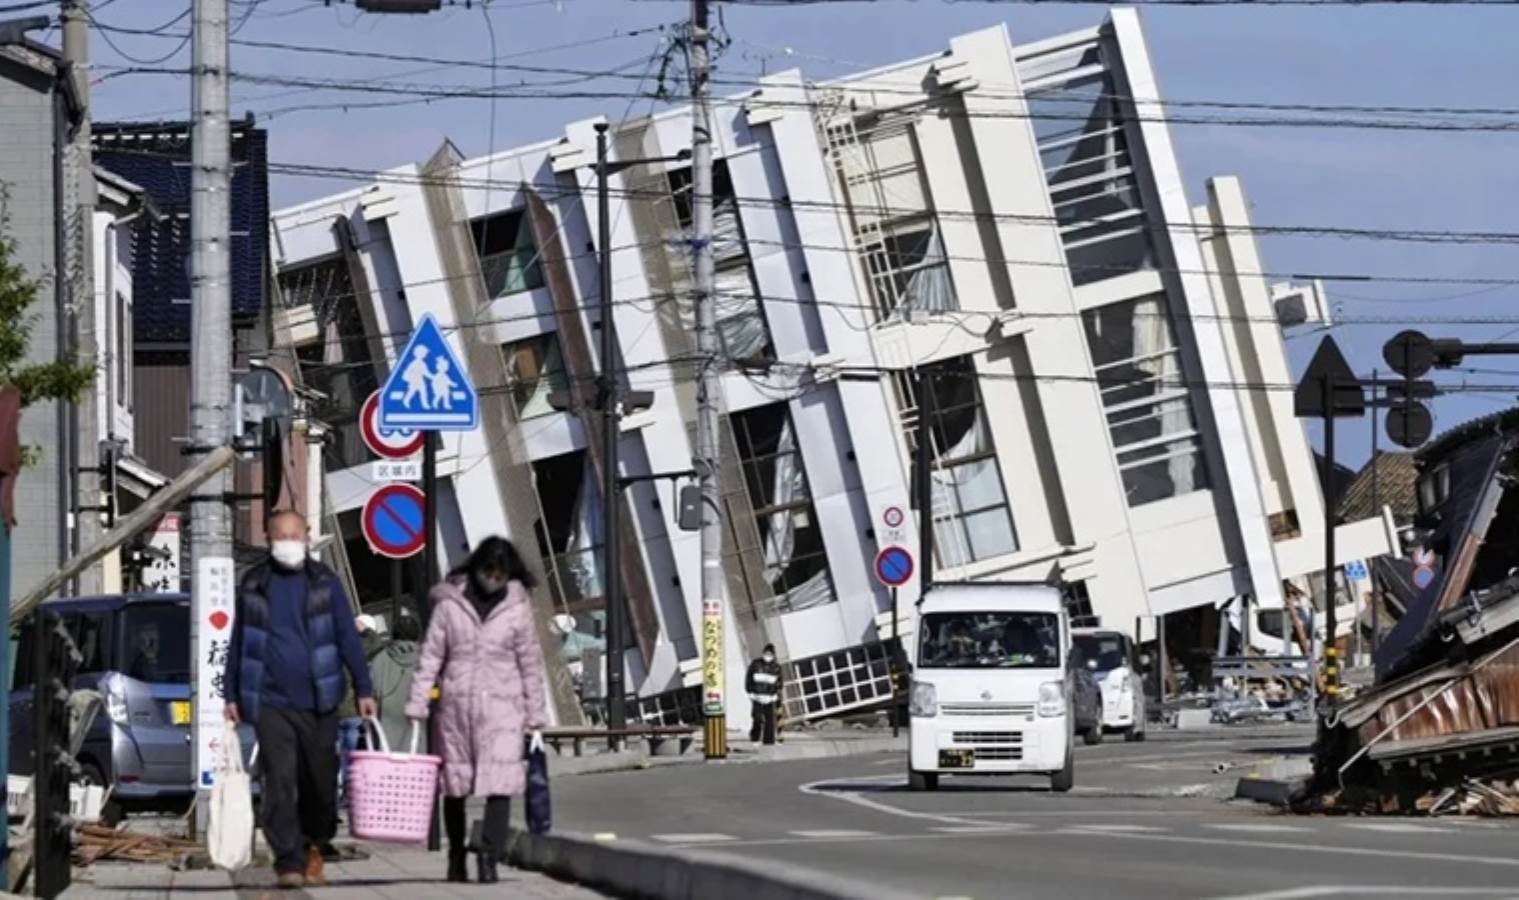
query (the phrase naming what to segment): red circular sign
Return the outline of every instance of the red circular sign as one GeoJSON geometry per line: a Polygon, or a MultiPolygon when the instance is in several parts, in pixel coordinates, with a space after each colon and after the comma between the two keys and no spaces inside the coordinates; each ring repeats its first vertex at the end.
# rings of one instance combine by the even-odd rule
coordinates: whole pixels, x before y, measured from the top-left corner
{"type": "Polygon", "coordinates": [[[373,453],[389,459],[406,459],[421,451],[426,439],[426,433],[418,430],[381,428],[379,421],[379,406],[380,392],[376,391],[367,398],[362,408],[360,423],[363,440],[373,453]]]}
{"type": "Polygon", "coordinates": [[[392,558],[405,558],[413,555],[422,549],[426,539],[424,520],[425,496],[421,490],[409,484],[389,484],[377,489],[365,503],[361,517],[362,530],[367,541],[375,553],[392,558]]]}
{"type": "Polygon", "coordinates": [[[223,630],[229,622],[229,617],[225,611],[217,610],[212,613],[209,618],[209,623],[218,631],[223,630]]]}

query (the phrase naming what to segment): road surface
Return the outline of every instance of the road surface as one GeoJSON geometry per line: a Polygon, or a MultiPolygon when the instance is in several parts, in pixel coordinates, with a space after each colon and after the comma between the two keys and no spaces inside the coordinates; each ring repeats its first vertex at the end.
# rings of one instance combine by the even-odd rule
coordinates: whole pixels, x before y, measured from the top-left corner
{"type": "Polygon", "coordinates": [[[1188,738],[1177,734],[1139,744],[1110,743],[1077,751],[1077,789],[1067,795],[1050,794],[1043,779],[946,779],[935,793],[908,793],[902,754],[797,762],[700,764],[564,779],[555,784],[555,827],[582,833],[609,833],[654,844],[828,872],[863,884],[885,884],[927,898],[1180,898],[1519,897],[1519,828],[1489,820],[1285,816],[1258,805],[1224,800],[1242,771],[1285,750],[1303,750],[1309,735],[1297,730],[1254,740],[1227,733],[1188,738]],[[1220,761],[1236,767],[1221,775],[1212,771],[1220,761]]]}

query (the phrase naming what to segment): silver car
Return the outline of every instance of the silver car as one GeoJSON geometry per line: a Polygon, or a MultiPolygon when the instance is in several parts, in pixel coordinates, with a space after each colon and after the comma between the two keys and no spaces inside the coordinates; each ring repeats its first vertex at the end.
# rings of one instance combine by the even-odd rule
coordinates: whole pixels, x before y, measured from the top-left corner
{"type": "MultiPolygon", "coordinates": [[[[102,818],[112,823],[132,809],[183,809],[195,791],[191,759],[190,600],[184,594],[132,594],[50,600],[46,607],[61,617],[84,658],[73,687],[100,691],[106,706],[86,737],[79,756],[84,781],[111,787],[110,799],[102,818]]],[[[10,699],[10,767],[19,774],[31,774],[35,714],[30,627],[20,627],[13,635],[17,663],[10,699]]],[[[245,760],[253,744],[252,730],[245,724],[241,735],[245,760]]]]}

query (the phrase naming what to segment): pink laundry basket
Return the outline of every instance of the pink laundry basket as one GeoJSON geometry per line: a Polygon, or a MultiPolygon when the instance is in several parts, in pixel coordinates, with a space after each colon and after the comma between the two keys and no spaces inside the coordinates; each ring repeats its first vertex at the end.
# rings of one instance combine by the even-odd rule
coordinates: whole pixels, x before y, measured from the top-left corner
{"type": "Polygon", "coordinates": [[[365,718],[372,734],[377,736],[380,750],[356,751],[351,752],[348,773],[348,794],[350,810],[350,831],[354,837],[363,840],[400,843],[421,843],[427,841],[442,757],[416,753],[420,732],[414,721],[411,732],[411,753],[392,752],[388,746],[384,731],[373,718],[365,718]]]}

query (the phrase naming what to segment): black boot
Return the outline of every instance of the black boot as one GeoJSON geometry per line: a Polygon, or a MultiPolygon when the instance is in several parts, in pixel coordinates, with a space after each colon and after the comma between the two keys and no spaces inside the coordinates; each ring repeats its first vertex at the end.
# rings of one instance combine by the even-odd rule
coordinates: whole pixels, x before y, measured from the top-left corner
{"type": "Polygon", "coordinates": [[[499,881],[497,869],[497,857],[489,851],[480,851],[478,855],[479,884],[493,884],[499,881]]]}
{"type": "Polygon", "coordinates": [[[449,853],[447,876],[447,882],[468,883],[467,862],[467,851],[463,850],[455,851],[451,849],[449,853]]]}

